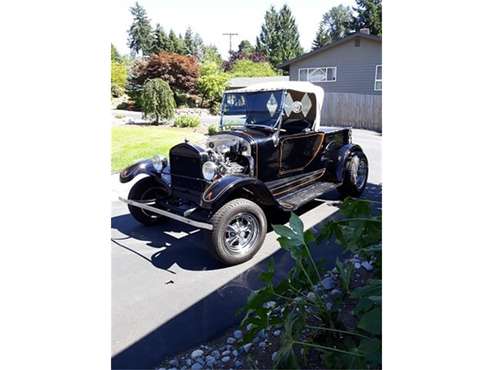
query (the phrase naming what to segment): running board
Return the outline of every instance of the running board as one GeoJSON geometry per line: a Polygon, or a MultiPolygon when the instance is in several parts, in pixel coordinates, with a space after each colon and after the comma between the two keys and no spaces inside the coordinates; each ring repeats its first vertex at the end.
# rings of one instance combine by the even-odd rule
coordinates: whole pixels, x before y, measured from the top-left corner
{"type": "Polygon", "coordinates": [[[341,184],[327,182],[323,181],[320,181],[305,187],[299,190],[285,196],[277,198],[280,205],[287,210],[292,211],[296,210],[303,205],[319,197],[324,194],[337,188],[341,184]]]}
{"type": "Polygon", "coordinates": [[[213,225],[203,222],[198,221],[167,211],[139,202],[121,197],[119,197],[119,200],[132,206],[147,210],[157,214],[159,214],[174,220],[196,227],[203,229],[209,230],[213,230],[213,225]]]}

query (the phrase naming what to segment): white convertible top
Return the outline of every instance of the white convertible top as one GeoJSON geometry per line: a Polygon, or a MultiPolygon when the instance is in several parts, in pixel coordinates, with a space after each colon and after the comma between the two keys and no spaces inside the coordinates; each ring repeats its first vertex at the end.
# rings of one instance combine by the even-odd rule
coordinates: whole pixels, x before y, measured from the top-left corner
{"type": "Polygon", "coordinates": [[[310,82],[300,81],[275,81],[271,82],[253,84],[244,88],[226,91],[226,93],[243,93],[265,91],[292,90],[300,92],[311,93],[315,94],[316,100],[316,115],[312,130],[318,130],[320,125],[320,117],[321,109],[324,98],[324,90],[320,87],[310,82]]]}

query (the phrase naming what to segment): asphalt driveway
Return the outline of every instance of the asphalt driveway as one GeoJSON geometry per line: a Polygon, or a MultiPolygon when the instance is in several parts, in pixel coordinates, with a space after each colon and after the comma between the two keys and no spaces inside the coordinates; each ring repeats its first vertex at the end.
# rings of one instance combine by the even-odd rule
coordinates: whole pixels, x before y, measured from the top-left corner
{"type": "MultiPolygon", "coordinates": [[[[253,259],[239,266],[223,267],[210,256],[207,250],[207,239],[204,232],[176,222],[170,222],[162,226],[148,227],[141,226],[128,214],[127,206],[117,200],[118,194],[126,195],[131,184],[118,184],[117,175],[112,175],[113,184],[111,232],[112,243],[112,368],[149,368],[157,365],[164,356],[178,352],[221,334],[225,330],[238,322],[240,317],[234,314],[244,303],[251,291],[260,287],[257,276],[266,267],[267,259],[271,256],[275,259],[278,276],[283,276],[291,265],[290,257],[279,249],[274,232],[269,232],[262,248],[253,259]]],[[[363,197],[379,201],[381,197],[381,134],[363,130],[353,130],[353,141],[361,145],[369,159],[370,169],[368,185],[363,197]]],[[[299,213],[306,227],[315,227],[338,211],[331,201],[337,200],[337,194],[330,193],[323,198],[327,201],[314,201],[303,208],[299,213]]],[[[315,257],[323,257],[330,266],[341,252],[335,245],[317,249],[315,257]]]]}

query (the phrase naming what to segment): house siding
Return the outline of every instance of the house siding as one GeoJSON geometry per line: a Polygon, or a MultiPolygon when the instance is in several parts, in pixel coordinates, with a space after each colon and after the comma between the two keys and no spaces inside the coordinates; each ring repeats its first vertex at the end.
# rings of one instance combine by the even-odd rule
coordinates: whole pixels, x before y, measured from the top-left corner
{"type": "Polygon", "coordinates": [[[297,81],[299,78],[299,68],[326,67],[337,67],[336,81],[332,82],[319,82],[314,84],[321,86],[328,93],[352,93],[370,95],[381,95],[381,91],[374,91],[376,65],[382,65],[382,53],[381,42],[362,38],[356,38],[316,54],[294,63],[289,66],[289,70],[290,80],[297,81]],[[360,44],[359,48],[355,46],[355,40],[359,40],[360,44]]]}

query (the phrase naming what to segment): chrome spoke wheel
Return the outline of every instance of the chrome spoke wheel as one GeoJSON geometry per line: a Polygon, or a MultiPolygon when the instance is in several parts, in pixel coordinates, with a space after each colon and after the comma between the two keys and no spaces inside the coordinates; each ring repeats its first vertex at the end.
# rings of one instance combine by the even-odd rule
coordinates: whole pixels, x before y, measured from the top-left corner
{"type": "Polygon", "coordinates": [[[355,155],[351,160],[350,166],[351,170],[351,179],[354,185],[360,190],[364,185],[367,177],[368,168],[367,164],[365,160],[361,160],[359,156],[355,155]]]}
{"type": "Polygon", "coordinates": [[[246,254],[252,247],[254,247],[259,235],[259,223],[257,219],[253,214],[244,212],[236,215],[230,220],[225,229],[223,237],[224,244],[225,246],[231,254],[240,255],[246,254]]]}

